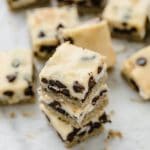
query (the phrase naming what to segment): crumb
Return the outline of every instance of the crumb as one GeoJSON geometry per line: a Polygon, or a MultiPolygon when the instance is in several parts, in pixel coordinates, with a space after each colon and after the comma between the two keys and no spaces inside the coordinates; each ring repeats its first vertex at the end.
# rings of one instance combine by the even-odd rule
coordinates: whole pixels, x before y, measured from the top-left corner
{"type": "Polygon", "coordinates": [[[120,131],[116,131],[111,129],[112,130],[109,130],[107,137],[107,139],[112,139],[117,138],[122,139],[123,137],[122,133],[120,131]]]}
{"type": "Polygon", "coordinates": [[[31,112],[22,112],[22,116],[26,117],[30,117],[34,114],[31,112]]]}
{"type": "Polygon", "coordinates": [[[14,112],[12,112],[9,114],[10,118],[15,118],[16,117],[16,113],[14,112]]]}
{"type": "Polygon", "coordinates": [[[122,133],[120,131],[116,131],[111,129],[108,131],[108,134],[105,140],[104,141],[104,150],[110,150],[109,141],[116,138],[122,139],[123,137],[122,133]]]}
{"type": "Polygon", "coordinates": [[[33,133],[28,133],[27,132],[26,137],[31,139],[35,138],[35,135],[31,134],[33,133]]]}

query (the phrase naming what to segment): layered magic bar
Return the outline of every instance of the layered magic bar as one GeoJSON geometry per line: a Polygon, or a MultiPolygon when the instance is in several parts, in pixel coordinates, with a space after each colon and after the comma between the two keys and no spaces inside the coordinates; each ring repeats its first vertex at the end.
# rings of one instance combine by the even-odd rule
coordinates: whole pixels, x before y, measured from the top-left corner
{"type": "Polygon", "coordinates": [[[52,91],[59,96],[61,96],[69,102],[74,103],[80,106],[80,107],[85,104],[91,99],[89,99],[92,89],[96,88],[96,84],[101,82],[101,83],[105,82],[106,70],[106,68],[105,57],[101,55],[98,53],[88,50],[84,48],[78,47],[68,43],[64,43],[58,47],[55,53],[47,62],[45,66],[42,70],[40,74],[40,84],[42,88],[43,89],[49,93],[49,91],[52,91]]]}
{"type": "Polygon", "coordinates": [[[53,114],[54,113],[49,112],[47,108],[42,104],[40,105],[41,109],[45,115],[48,120],[48,121],[53,127],[56,131],[58,135],[68,148],[83,141],[92,136],[100,134],[103,130],[103,124],[110,122],[110,121],[105,113],[104,113],[99,116],[95,117],[88,123],[84,126],[80,128],[73,127],[72,125],[64,121],[63,121],[53,114]]]}

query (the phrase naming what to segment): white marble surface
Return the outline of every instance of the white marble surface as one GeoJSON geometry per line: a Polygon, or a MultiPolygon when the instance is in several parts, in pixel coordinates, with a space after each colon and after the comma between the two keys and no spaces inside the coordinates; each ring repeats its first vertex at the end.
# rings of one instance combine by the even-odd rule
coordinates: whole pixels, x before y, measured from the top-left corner
{"type": "MultiPolygon", "coordinates": [[[[149,143],[150,135],[150,102],[141,102],[141,98],[132,90],[120,76],[120,66],[122,61],[139,48],[148,44],[143,44],[129,43],[125,41],[120,41],[114,40],[113,43],[116,50],[118,54],[117,63],[115,70],[109,74],[109,79],[108,83],[110,88],[110,103],[108,107],[108,113],[112,110],[115,112],[112,118],[113,123],[107,126],[106,132],[100,136],[91,139],[72,149],[73,150],[104,150],[104,140],[109,129],[113,129],[118,130],[122,132],[124,137],[122,140],[114,140],[109,143],[109,150],[150,150],[150,141],[149,143]]],[[[40,111],[37,104],[25,104],[27,105],[5,106],[0,107],[0,150],[62,150],[66,150],[63,144],[57,136],[54,130],[48,126],[46,120],[40,111]],[[11,112],[15,112],[16,116],[15,118],[11,118],[10,115],[11,112]]],[[[0,50],[9,50],[17,48],[28,48],[30,47],[27,30],[25,16],[25,12],[13,13],[9,11],[6,4],[6,0],[0,0],[0,50]]]]}

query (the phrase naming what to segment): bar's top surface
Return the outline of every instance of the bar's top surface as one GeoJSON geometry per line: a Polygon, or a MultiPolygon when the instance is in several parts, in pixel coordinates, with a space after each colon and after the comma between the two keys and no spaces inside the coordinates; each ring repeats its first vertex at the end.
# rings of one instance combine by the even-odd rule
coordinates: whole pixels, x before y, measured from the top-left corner
{"type": "Polygon", "coordinates": [[[32,83],[33,71],[32,52],[28,50],[16,50],[14,51],[0,51],[0,66],[1,70],[0,77],[0,95],[10,96],[12,95],[13,97],[13,93],[22,93],[23,95],[23,91],[32,83]]]}
{"type": "Polygon", "coordinates": [[[68,43],[63,44],[57,48],[56,52],[47,62],[45,66],[42,70],[40,74],[40,82],[43,87],[48,85],[48,88],[54,90],[67,96],[70,96],[75,97],[78,99],[84,99],[87,94],[88,91],[105,75],[106,67],[105,61],[105,57],[104,57],[97,53],[83,48],[78,47],[68,43]]]}

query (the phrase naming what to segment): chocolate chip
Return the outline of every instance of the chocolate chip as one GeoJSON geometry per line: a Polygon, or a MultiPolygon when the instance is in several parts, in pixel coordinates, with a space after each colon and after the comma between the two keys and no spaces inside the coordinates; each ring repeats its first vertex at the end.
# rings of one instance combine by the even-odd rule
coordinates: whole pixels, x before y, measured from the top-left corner
{"type": "Polygon", "coordinates": [[[73,90],[77,93],[82,93],[85,89],[83,85],[82,85],[77,81],[76,80],[73,84],[73,90]]]}
{"type": "Polygon", "coordinates": [[[81,57],[82,60],[87,61],[95,59],[97,57],[94,55],[92,56],[85,56],[81,57]]]}
{"type": "Polygon", "coordinates": [[[92,75],[89,79],[88,85],[90,90],[91,89],[92,89],[96,83],[94,78],[93,77],[92,75]]]}
{"type": "Polygon", "coordinates": [[[67,136],[67,140],[70,142],[72,142],[74,138],[77,134],[77,132],[81,129],[74,128],[74,130],[67,136]]]}
{"type": "Polygon", "coordinates": [[[130,82],[135,90],[138,92],[139,92],[139,88],[135,81],[132,79],[130,79],[130,82]]]}
{"type": "Polygon", "coordinates": [[[48,83],[48,80],[46,78],[42,78],[41,81],[42,82],[46,84],[48,83]]]}
{"type": "Polygon", "coordinates": [[[3,93],[5,96],[12,97],[14,94],[14,92],[10,90],[6,91],[3,93]]]}
{"type": "Polygon", "coordinates": [[[11,75],[7,75],[6,77],[8,81],[8,82],[12,82],[15,81],[16,77],[17,79],[17,75],[15,74],[9,74],[11,75]]]}
{"type": "Polygon", "coordinates": [[[84,136],[86,133],[86,131],[81,131],[83,132],[78,133],[78,136],[84,136]]]}
{"type": "Polygon", "coordinates": [[[91,3],[95,6],[99,6],[100,4],[100,0],[91,0],[91,3]]]}
{"type": "Polygon", "coordinates": [[[59,102],[55,101],[51,103],[48,105],[55,108],[61,107],[61,104],[59,102]]]}
{"type": "Polygon", "coordinates": [[[101,93],[98,95],[103,96],[107,93],[107,89],[105,89],[99,92],[101,93]]]}
{"type": "Polygon", "coordinates": [[[25,96],[34,96],[34,93],[31,85],[29,85],[24,91],[25,96]]]}
{"type": "Polygon", "coordinates": [[[58,30],[61,28],[65,28],[65,26],[64,25],[60,23],[61,24],[57,24],[59,25],[55,28],[58,30]]]}
{"type": "Polygon", "coordinates": [[[88,133],[92,133],[94,129],[100,128],[101,124],[98,122],[94,122],[96,123],[92,123],[90,128],[88,132],[88,133]]]}
{"type": "Polygon", "coordinates": [[[102,70],[103,69],[102,66],[99,66],[97,70],[98,75],[102,70]]]}
{"type": "Polygon", "coordinates": [[[63,89],[62,92],[64,95],[69,97],[70,95],[70,93],[68,89],[63,89]]]}
{"type": "Polygon", "coordinates": [[[110,122],[112,121],[108,120],[108,118],[106,114],[104,113],[103,115],[99,117],[100,124],[101,123],[105,123],[110,122]]]}
{"type": "Polygon", "coordinates": [[[122,25],[125,27],[128,25],[127,22],[122,22],[122,25]]]}
{"type": "Polygon", "coordinates": [[[136,60],[136,64],[140,66],[145,66],[147,63],[147,59],[144,57],[140,57],[136,60]]]}
{"type": "Polygon", "coordinates": [[[113,32],[115,33],[124,34],[133,34],[137,32],[137,29],[134,27],[133,27],[129,29],[125,29],[113,28],[113,32]]]}
{"type": "Polygon", "coordinates": [[[70,41],[69,42],[72,44],[74,44],[74,42],[72,38],[70,37],[66,37],[68,38],[64,38],[64,42],[70,41]]]}
{"type": "Polygon", "coordinates": [[[66,86],[64,84],[57,80],[49,80],[49,85],[60,88],[61,89],[66,88],[66,86]]]}
{"type": "Polygon", "coordinates": [[[99,98],[99,96],[95,96],[97,97],[94,97],[92,101],[92,105],[95,105],[99,98]]]}
{"type": "Polygon", "coordinates": [[[38,35],[39,38],[42,38],[46,36],[44,32],[42,31],[40,31],[38,35]]]}
{"type": "Polygon", "coordinates": [[[49,53],[53,53],[55,50],[57,46],[58,45],[42,45],[39,50],[40,52],[49,53]]]}
{"type": "Polygon", "coordinates": [[[11,64],[14,68],[16,68],[20,66],[20,60],[18,59],[14,59],[11,64]]]}

